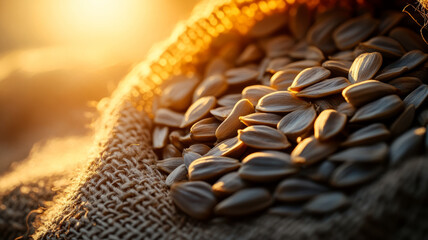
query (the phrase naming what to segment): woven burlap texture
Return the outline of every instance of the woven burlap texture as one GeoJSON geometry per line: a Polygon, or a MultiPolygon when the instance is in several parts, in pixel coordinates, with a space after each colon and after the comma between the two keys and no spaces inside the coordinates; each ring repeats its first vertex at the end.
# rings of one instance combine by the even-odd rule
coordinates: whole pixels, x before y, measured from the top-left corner
{"type": "MultiPolygon", "coordinates": [[[[428,209],[425,204],[428,199],[428,156],[409,159],[397,168],[391,170],[369,185],[362,188],[351,196],[352,207],[342,212],[338,212],[326,217],[314,217],[306,216],[286,218],[267,214],[233,220],[216,219],[204,222],[194,220],[177,211],[169,197],[169,188],[164,184],[165,176],[156,169],[156,156],[151,148],[151,132],[150,109],[152,99],[158,92],[157,86],[170,75],[193,70],[195,63],[206,57],[207,46],[217,38],[221,38],[218,32],[208,30],[215,27],[216,22],[209,19],[213,18],[224,25],[223,31],[232,30],[243,33],[255,18],[284,10],[286,5],[283,1],[219,1],[217,6],[203,7],[207,15],[201,14],[184,27],[166,45],[157,48],[164,50],[154,54],[144,63],[137,67],[118,87],[100,121],[96,132],[98,136],[95,147],[99,153],[97,157],[89,159],[87,169],[82,173],[76,173],[75,179],[69,186],[40,217],[37,224],[33,224],[28,233],[35,231],[34,237],[40,239],[422,239],[428,235],[428,209]],[[192,47],[180,51],[180,43],[189,43],[192,47]],[[226,13],[226,17],[220,18],[221,13],[226,13]]],[[[2,203],[7,211],[0,209],[0,229],[12,229],[5,238],[11,238],[18,233],[22,234],[25,219],[18,219],[46,200],[51,201],[56,192],[49,187],[49,176],[45,177],[41,197],[29,203],[25,203],[29,193],[18,192],[19,186],[2,196],[2,203]],[[8,217],[17,215],[18,228],[13,232],[14,226],[8,217]]]]}

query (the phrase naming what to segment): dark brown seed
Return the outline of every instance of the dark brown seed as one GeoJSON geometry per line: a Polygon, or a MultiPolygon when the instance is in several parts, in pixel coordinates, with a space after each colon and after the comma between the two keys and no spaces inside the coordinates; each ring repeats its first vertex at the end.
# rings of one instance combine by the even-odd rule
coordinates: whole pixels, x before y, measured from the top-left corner
{"type": "Polygon", "coordinates": [[[199,144],[194,144],[189,146],[188,150],[199,154],[202,155],[206,154],[210,149],[210,147],[204,144],[197,143],[199,144]]]}
{"type": "Polygon", "coordinates": [[[197,219],[206,219],[211,216],[213,210],[216,204],[216,199],[211,189],[210,185],[204,182],[200,181],[196,181],[192,182],[187,182],[183,183],[175,184],[171,187],[171,197],[176,206],[180,209],[185,213],[190,216],[197,219]]]}
{"type": "Polygon", "coordinates": [[[420,36],[419,33],[414,32],[414,31],[407,28],[402,27],[399,27],[392,29],[389,34],[389,36],[401,43],[401,44],[407,51],[418,50],[426,51],[427,50],[427,46],[426,45],[420,36]]]}
{"type": "Polygon", "coordinates": [[[416,109],[415,108],[413,104],[412,104],[408,106],[407,106],[403,112],[394,120],[390,127],[391,135],[392,133],[393,138],[397,137],[403,133],[411,127],[415,114],[416,109]]]}
{"type": "Polygon", "coordinates": [[[268,207],[272,204],[272,198],[268,190],[261,188],[248,188],[239,191],[235,193],[221,202],[215,207],[215,211],[216,215],[227,216],[239,216],[251,214],[262,210],[268,207]]]}
{"type": "Polygon", "coordinates": [[[227,83],[230,85],[243,85],[255,82],[258,76],[258,71],[250,68],[248,67],[242,67],[240,68],[234,68],[226,71],[225,75],[227,79],[227,83]]]}
{"type": "Polygon", "coordinates": [[[187,127],[204,118],[209,114],[210,110],[214,108],[216,104],[216,98],[212,96],[206,96],[208,97],[203,97],[199,99],[190,106],[187,110],[181,123],[180,127],[183,128],[187,127]]]}
{"type": "Polygon", "coordinates": [[[332,186],[339,187],[349,187],[359,185],[370,181],[379,175],[380,175],[383,170],[383,166],[376,164],[376,165],[364,163],[360,163],[348,162],[350,163],[345,163],[338,167],[333,174],[330,183],[332,186]]]}
{"type": "Polygon", "coordinates": [[[254,107],[251,103],[251,102],[246,99],[243,99],[238,102],[232,110],[228,117],[219,125],[215,132],[215,136],[216,136],[218,140],[222,140],[236,136],[238,130],[245,127],[245,126],[239,119],[240,116],[244,116],[250,114],[254,112],[254,107]]]}
{"type": "Polygon", "coordinates": [[[397,78],[390,81],[387,83],[393,86],[398,89],[398,94],[401,96],[406,96],[411,92],[422,84],[422,82],[419,78],[415,77],[406,76],[398,78],[397,78]]]}
{"type": "Polygon", "coordinates": [[[287,57],[278,57],[280,58],[275,58],[269,61],[269,62],[265,70],[267,72],[273,73],[273,74],[277,72],[282,68],[284,67],[291,62],[291,59],[287,57]]]}
{"type": "Polygon", "coordinates": [[[382,162],[387,158],[388,154],[388,147],[386,143],[381,142],[376,144],[353,147],[331,155],[328,159],[329,161],[342,162],[357,162],[361,163],[382,162]]]}
{"type": "Polygon", "coordinates": [[[377,52],[372,52],[374,53],[364,53],[359,55],[354,61],[351,66],[349,70],[348,78],[351,83],[356,83],[364,81],[372,78],[378,71],[382,64],[382,56],[381,54],[377,52]]]}
{"type": "Polygon", "coordinates": [[[303,109],[309,107],[310,105],[309,103],[296,97],[288,91],[276,91],[278,92],[271,93],[266,95],[260,99],[256,107],[257,111],[276,113],[287,112],[291,112],[299,109],[303,109]]]}
{"type": "Polygon", "coordinates": [[[169,130],[168,127],[155,126],[152,137],[153,139],[153,144],[152,144],[154,149],[160,149],[164,147],[167,143],[169,130]]]}
{"type": "Polygon", "coordinates": [[[403,101],[406,107],[407,106],[414,105],[416,110],[417,109],[428,99],[428,85],[422,84],[424,85],[421,85],[411,92],[403,101]]]}
{"type": "Polygon", "coordinates": [[[261,85],[251,85],[253,86],[246,87],[242,92],[242,98],[244,98],[251,102],[252,105],[256,106],[259,100],[259,99],[268,94],[276,91],[276,90],[270,87],[261,85]]]}
{"type": "Polygon", "coordinates": [[[322,160],[328,156],[335,152],[338,147],[338,143],[332,142],[328,142],[324,143],[320,142],[313,136],[305,139],[298,144],[294,149],[291,154],[292,159],[293,163],[300,165],[306,166],[311,165],[322,160]]]}
{"type": "Polygon", "coordinates": [[[322,182],[328,182],[330,178],[330,177],[336,168],[336,164],[332,162],[328,161],[323,161],[321,163],[302,170],[303,175],[315,181],[322,182]]]}
{"type": "Polygon", "coordinates": [[[227,107],[220,107],[210,110],[211,115],[212,115],[217,119],[220,121],[224,121],[231,112],[233,108],[234,107],[225,106],[227,107]]]}
{"type": "Polygon", "coordinates": [[[295,204],[291,205],[279,205],[269,208],[268,213],[271,214],[287,217],[295,217],[300,215],[303,211],[303,209],[301,205],[298,205],[295,204]]]}
{"type": "Polygon", "coordinates": [[[337,111],[341,113],[346,115],[349,119],[350,118],[354,115],[356,110],[351,104],[347,102],[342,102],[344,103],[339,104],[336,108],[337,111]]]}
{"type": "Polygon", "coordinates": [[[167,186],[171,186],[175,183],[187,180],[187,174],[188,172],[186,167],[185,164],[181,164],[181,165],[174,169],[168,176],[165,181],[165,182],[167,186]]]}
{"type": "Polygon", "coordinates": [[[169,108],[178,111],[183,111],[188,108],[192,101],[192,95],[194,90],[199,82],[198,77],[194,76],[178,76],[170,81],[174,81],[166,87],[162,92],[161,101],[161,105],[166,108],[169,108]]]}
{"type": "Polygon", "coordinates": [[[286,90],[290,87],[294,80],[294,78],[301,72],[298,70],[282,70],[284,71],[279,71],[274,74],[270,79],[270,85],[271,87],[281,91],[286,90]]]}
{"type": "Polygon", "coordinates": [[[328,70],[322,67],[312,67],[304,70],[299,73],[295,78],[292,84],[289,88],[290,91],[297,91],[321,81],[329,77],[331,72],[328,70]]]}
{"type": "Polygon", "coordinates": [[[194,92],[193,97],[193,102],[194,102],[202,97],[208,96],[212,96],[216,97],[220,96],[227,90],[228,86],[228,85],[224,76],[220,74],[216,75],[213,75],[205,79],[198,86],[194,92]]]}
{"type": "Polygon", "coordinates": [[[282,132],[290,139],[294,141],[300,136],[308,131],[312,130],[313,124],[316,118],[317,114],[313,106],[303,109],[294,111],[288,114],[282,118],[280,122],[278,122],[277,126],[278,130],[282,132]]]}
{"type": "Polygon", "coordinates": [[[332,75],[337,76],[349,77],[348,76],[349,70],[352,64],[352,61],[336,60],[328,60],[323,63],[322,66],[323,67],[328,70],[331,71],[332,75]]]}
{"type": "Polygon", "coordinates": [[[198,180],[208,180],[220,177],[226,173],[233,171],[239,168],[240,164],[238,160],[232,158],[216,156],[207,156],[198,159],[192,162],[189,167],[189,178],[191,181],[198,180]]]}
{"type": "Polygon", "coordinates": [[[378,75],[376,77],[377,80],[383,81],[391,79],[413,69],[427,60],[428,56],[428,55],[424,53],[419,50],[412,50],[403,55],[401,58],[389,65],[382,69],[378,75]]]}
{"type": "Polygon", "coordinates": [[[405,52],[404,48],[401,45],[401,44],[392,38],[383,36],[376,36],[365,42],[360,43],[358,48],[366,52],[377,52],[381,53],[384,58],[398,58],[402,56],[405,52]]]}
{"type": "Polygon", "coordinates": [[[343,89],[350,85],[349,81],[346,78],[342,77],[335,77],[337,78],[326,79],[320,82],[314,84],[303,89],[296,93],[297,98],[298,97],[313,98],[319,98],[324,97],[329,95],[333,95],[342,92],[343,89]]]}
{"type": "Polygon", "coordinates": [[[171,127],[180,127],[180,123],[181,123],[183,119],[183,115],[181,113],[175,112],[171,110],[165,108],[161,108],[157,110],[155,114],[154,122],[159,125],[163,125],[171,127]]]}
{"type": "Polygon", "coordinates": [[[233,138],[227,139],[219,143],[204,155],[207,156],[222,156],[237,157],[239,156],[245,151],[246,147],[244,143],[237,138],[239,137],[235,137],[233,138]]]}
{"type": "Polygon", "coordinates": [[[258,149],[270,149],[274,150],[279,149],[285,149],[291,146],[286,137],[286,136],[276,129],[267,126],[261,125],[257,125],[248,127],[243,130],[238,130],[238,138],[248,146],[258,149]]]}
{"type": "Polygon", "coordinates": [[[383,141],[388,140],[390,136],[390,132],[388,130],[383,124],[379,123],[376,123],[369,125],[366,127],[360,129],[349,135],[345,142],[344,142],[340,145],[347,147],[357,146],[361,145],[372,144],[383,141]]]}
{"type": "Polygon", "coordinates": [[[279,183],[275,191],[275,199],[279,201],[292,202],[303,201],[308,200],[324,192],[328,191],[328,188],[322,185],[313,182],[308,180],[300,179],[286,179],[279,183]]]}
{"type": "Polygon", "coordinates": [[[367,80],[349,86],[343,90],[342,94],[346,101],[353,105],[353,106],[358,107],[375,100],[379,98],[387,95],[394,94],[398,91],[396,88],[388,84],[380,82],[376,80],[367,80]]]}
{"type": "Polygon", "coordinates": [[[382,16],[381,19],[381,20],[378,26],[378,31],[380,35],[384,35],[385,34],[399,23],[405,16],[403,13],[394,11],[385,11],[382,16]]]}
{"type": "Polygon", "coordinates": [[[195,152],[193,152],[189,150],[184,150],[183,153],[183,161],[186,167],[186,169],[189,169],[190,164],[194,161],[202,157],[201,155],[195,152]]]}
{"type": "Polygon", "coordinates": [[[280,35],[275,37],[274,37],[269,40],[266,45],[266,53],[269,58],[274,58],[286,56],[291,48],[294,44],[295,42],[293,38],[287,35],[280,35]]]}
{"type": "Polygon", "coordinates": [[[251,44],[246,47],[238,58],[236,62],[237,65],[242,65],[260,60],[263,56],[264,55],[262,50],[255,44],[251,44]]]}
{"type": "Polygon", "coordinates": [[[350,205],[349,202],[348,198],[342,193],[338,192],[332,192],[330,193],[325,193],[318,196],[311,200],[304,206],[304,210],[310,213],[315,214],[325,214],[336,211],[337,210],[345,208],[350,205]]]}
{"type": "Polygon", "coordinates": [[[325,141],[330,139],[338,135],[344,128],[347,120],[347,116],[332,109],[328,109],[321,112],[315,121],[314,126],[314,136],[321,141],[325,141]]]}
{"type": "Polygon", "coordinates": [[[276,151],[267,151],[265,152],[259,152],[253,153],[249,155],[242,160],[242,165],[238,172],[241,178],[247,180],[254,182],[267,182],[276,181],[293,174],[297,172],[299,169],[292,165],[289,153],[288,154],[276,151]]]}
{"type": "Polygon", "coordinates": [[[296,39],[300,39],[304,38],[311,24],[311,15],[307,5],[305,4],[297,4],[299,5],[295,5],[290,8],[289,17],[289,28],[291,32],[296,39]]]}
{"type": "Polygon", "coordinates": [[[379,22],[368,14],[355,18],[349,20],[343,23],[339,26],[337,28],[333,33],[333,38],[337,47],[342,50],[350,49],[358,45],[358,43],[369,37],[377,28],[379,22]]]}
{"type": "Polygon", "coordinates": [[[390,156],[390,165],[395,166],[406,158],[413,156],[421,152],[423,148],[423,144],[426,132],[426,127],[419,127],[421,128],[413,129],[409,130],[393,141],[391,145],[389,154],[390,156]]]}
{"type": "Polygon", "coordinates": [[[181,157],[182,153],[181,155],[180,149],[179,151],[175,146],[171,144],[167,144],[162,150],[162,155],[163,159],[174,157],[181,157]]]}
{"type": "Polygon", "coordinates": [[[353,123],[369,121],[384,120],[396,115],[397,113],[401,112],[404,108],[404,104],[401,100],[397,95],[389,95],[367,104],[358,109],[355,114],[349,121],[353,123]]]}
{"type": "MultiPolygon", "coordinates": [[[[351,62],[351,66],[352,64],[352,63],[356,57],[354,51],[350,50],[346,51],[342,51],[338,52],[333,55],[329,56],[329,59],[332,60],[351,62]]],[[[346,77],[348,75],[347,73],[346,77]]]]}
{"type": "Polygon", "coordinates": [[[272,33],[278,30],[286,24],[287,20],[287,18],[285,14],[275,14],[273,15],[267,16],[260,21],[257,21],[253,27],[249,30],[248,35],[252,37],[256,37],[257,38],[267,36],[272,33]]]}
{"type": "Polygon", "coordinates": [[[242,96],[241,93],[237,93],[239,94],[232,94],[226,95],[217,100],[218,105],[228,107],[234,107],[236,103],[240,100],[241,100],[242,96]]]}
{"type": "Polygon", "coordinates": [[[249,184],[239,176],[238,172],[230,172],[219,179],[212,187],[212,189],[215,195],[220,196],[227,196],[232,194],[242,189],[246,188],[249,184]]]}
{"type": "Polygon", "coordinates": [[[183,164],[184,162],[182,157],[171,157],[173,158],[169,158],[162,160],[158,161],[156,165],[158,169],[168,174],[169,174],[179,166],[183,164]]]}
{"type": "Polygon", "coordinates": [[[246,126],[259,125],[266,125],[272,127],[276,127],[278,123],[282,118],[282,116],[276,114],[268,113],[253,113],[248,115],[239,117],[240,121],[246,125],[246,126]]]}
{"type": "Polygon", "coordinates": [[[220,124],[218,120],[212,117],[213,118],[209,118],[203,119],[195,123],[190,129],[191,134],[191,138],[195,141],[207,142],[214,141],[216,140],[216,136],[215,134],[216,130],[220,124]]]}

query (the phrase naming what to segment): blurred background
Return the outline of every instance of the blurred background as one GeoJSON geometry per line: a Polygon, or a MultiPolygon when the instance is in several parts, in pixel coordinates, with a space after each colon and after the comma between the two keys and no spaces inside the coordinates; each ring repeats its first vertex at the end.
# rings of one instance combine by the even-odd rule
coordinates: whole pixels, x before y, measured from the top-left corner
{"type": "Polygon", "coordinates": [[[95,106],[99,100],[110,95],[119,81],[130,71],[135,64],[144,59],[148,51],[153,44],[167,38],[179,21],[187,19],[198,0],[45,0],[0,0],[0,175],[36,151],[55,152],[51,157],[60,159],[71,151],[77,151],[84,141],[89,141],[90,130],[89,125],[97,113],[95,106]],[[53,140],[62,144],[50,144],[53,140]],[[63,149],[53,149],[59,146],[63,149]]]}

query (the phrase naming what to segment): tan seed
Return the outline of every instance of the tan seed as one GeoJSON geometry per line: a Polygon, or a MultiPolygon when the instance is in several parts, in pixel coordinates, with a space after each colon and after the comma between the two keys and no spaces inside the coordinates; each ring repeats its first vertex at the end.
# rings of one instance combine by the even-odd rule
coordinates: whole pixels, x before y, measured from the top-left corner
{"type": "Polygon", "coordinates": [[[183,115],[181,113],[175,112],[171,110],[165,108],[161,108],[157,110],[155,114],[154,122],[159,125],[163,125],[171,127],[176,127],[174,128],[180,127],[180,123],[181,123],[183,119],[183,115]]]}
{"type": "Polygon", "coordinates": [[[332,109],[328,109],[321,112],[315,121],[314,126],[314,133],[315,137],[321,141],[325,141],[330,139],[338,135],[344,128],[347,120],[347,116],[332,109]]]}
{"type": "Polygon", "coordinates": [[[251,102],[246,99],[241,99],[235,106],[232,111],[229,115],[218,127],[215,132],[215,136],[216,136],[218,140],[221,140],[229,138],[236,136],[238,130],[246,126],[244,124],[240,122],[239,118],[240,116],[244,116],[250,114],[254,112],[254,107],[251,103],[251,102]]]}
{"type": "Polygon", "coordinates": [[[417,109],[428,99],[428,85],[423,84],[421,85],[410,93],[403,101],[406,106],[414,105],[416,110],[417,109]]]}
{"type": "Polygon", "coordinates": [[[274,74],[270,79],[270,86],[275,89],[282,91],[287,90],[289,86],[290,87],[294,80],[294,78],[301,72],[298,70],[286,70],[282,71],[279,71],[274,74]]]}
{"type": "Polygon", "coordinates": [[[276,127],[278,123],[282,118],[282,116],[276,114],[268,113],[253,113],[248,115],[239,117],[239,120],[247,126],[258,125],[264,125],[272,127],[276,127]]]}
{"type": "Polygon", "coordinates": [[[238,172],[230,172],[219,179],[212,187],[212,189],[215,195],[221,197],[230,195],[242,189],[246,188],[249,184],[239,176],[238,172]]]}
{"type": "Polygon", "coordinates": [[[165,181],[165,182],[167,186],[171,186],[175,183],[187,180],[187,174],[188,172],[186,167],[185,164],[181,164],[181,165],[174,169],[168,176],[165,181]]]}
{"type": "Polygon", "coordinates": [[[350,205],[349,201],[346,196],[342,193],[338,192],[330,192],[332,193],[327,193],[321,194],[317,196],[311,200],[304,206],[304,210],[310,213],[319,215],[321,214],[325,214],[333,212],[337,210],[345,208],[349,206],[350,205]]]}
{"type": "Polygon", "coordinates": [[[397,89],[389,84],[383,83],[376,80],[367,80],[349,86],[342,91],[342,94],[346,101],[356,107],[358,107],[373,101],[387,95],[393,94],[397,93],[397,89]]]}
{"type": "Polygon", "coordinates": [[[212,96],[216,97],[220,96],[227,90],[228,86],[228,85],[224,76],[219,74],[217,75],[213,75],[207,78],[199,84],[195,91],[194,90],[193,98],[193,102],[194,102],[202,97],[208,96],[212,96]]]}
{"type": "Polygon", "coordinates": [[[331,73],[330,71],[322,67],[312,67],[304,70],[299,73],[295,78],[292,84],[289,88],[290,91],[297,91],[321,81],[329,77],[331,73]]]}
{"type": "Polygon", "coordinates": [[[258,103],[259,99],[268,94],[276,91],[276,90],[270,87],[261,85],[251,85],[253,86],[246,87],[242,92],[242,98],[244,98],[251,102],[251,104],[255,106],[258,103]]]}
{"type": "Polygon", "coordinates": [[[345,147],[350,147],[362,145],[372,144],[388,140],[390,136],[390,132],[389,131],[384,125],[385,124],[378,123],[374,123],[358,130],[349,135],[347,139],[341,145],[345,147]]]}
{"type": "Polygon", "coordinates": [[[190,146],[189,146],[188,150],[199,154],[202,155],[206,154],[211,148],[208,146],[207,145],[198,143],[199,144],[194,144],[190,146]]]}
{"type": "Polygon", "coordinates": [[[268,190],[261,188],[247,188],[249,189],[244,189],[237,192],[232,195],[219,203],[215,208],[215,214],[223,216],[239,216],[251,214],[262,210],[268,207],[272,204],[272,198],[268,190]]]}
{"type": "Polygon", "coordinates": [[[207,156],[223,156],[234,157],[238,157],[245,151],[246,147],[244,143],[238,139],[238,137],[228,139],[224,140],[217,144],[210,150],[204,155],[207,156]]]}
{"type": "Polygon", "coordinates": [[[383,81],[391,79],[413,69],[427,60],[428,56],[428,55],[424,53],[419,50],[412,50],[403,55],[401,58],[385,67],[381,71],[376,77],[377,80],[383,81]]]}
{"type": "Polygon", "coordinates": [[[212,115],[217,119],[220,121],[224,121],[229,115],[231,112],[233,108],[234,107],[227,106],[225,107],[220,107],[210,110],[211,115],[212,115]]]}
{"type": "Polygon", "coordinates": [[[197,122],[192,126],[190,130],[191,134],[191,138],[195,141],[200,141],[205,142],[214,141],[216,140],[216,136],[215,134],[216,130],[220,124],[218,120],[214,118],[207,118],[201,120],[197,122]]]}
{"type": "Polygon", "coordinates": [[[168,127],[155,126],[152,137],[153,141],[153,145],[152,143],[154,149],[160,149],[164,147],[167,143],[169,130],[168,127]]]}
{"type": "Polygon", "coordinates": [[[170,108],[177,111],[183,111],[188,108],[192,101],[192,95],[194,90],[199,82],[198,77],[194,76],[178,76],[173,79],[171,79],[172,83],[167,86],[162,92],[161,101],[161,105],[166,108],[170,108]]]}
{"type": "Polygon", "coordinates": [[[298,144],[294,149],[291,154],[292,159],[293,163],[300,165],[306,166],[311,165],[322,160],[330,155],[335,152],[338,147],[338,143],[334,142],[326,142],[324,143],[319,141],[313,136],[305,139],[298,144]]]}
{"type": "Polygon", "coordinates": [[[212,96],[206,96],[208,97],[203,97],[199,99],[190,106],[187,110],[185,114],[180,127],[183,128],[187,127],[204,118],[205,117],[209,114],[210,110],[214,108],[216,104],[216,98],[212,96]]]}
{"type": "Polygon", "coordinates": [[[328,60],[323,63],[322,66],[323,67],[328,70],[331,71],[332,75],[339,76],[348,77],[349,70],[353,62],[344,60],[328,60]]]}
{"type": "Polygon", "coordinates": [[[237,93],[239,94],[229,94],[222,97],[218,99],[218,105],[228,107],[234,107],[236,103],[240,100],[241,100],[242,96],[241,93],[237,93]]]}
{"type": "Polygon", "coordinates": [[[272,150],[281,149],[285,149],[291,146],[286,137],[286,136],[276,129],[267,126],[261,125],[256,125],[248,127],[243,130],[238,130],[238,138],[242,141],[248,146],[258,149],[274,149],[272,150]]]}
{"type": "Polygon", "coordinates": [[[291,112],[300,109],[306,108],[310,106],[309,103],[296,97],[288,91],[276,91],[278,92],[271,93],[266,95],[260,99],[256,107],[257,111],[276,113],[287,112],[291,112]]]}
{"type": "Polygon", "coordinates": [[[188,182],[176,184],[171,187],[171,197],[176,206],[188,215],[194,218],[199,219],[206,219],[210,217],[214,208],[216,204],[216,199],[213,193],[209,184],[201,181],[195,181],[193,182],[188,182]]]}
{"type": "Polygon", "coordinates": [[[328,191],[328,188],[322,185],[313,182],[309,180],[299,179],[295,179],[286,179],[280,182],[277,187],[275,191],[275,199],[279,201],[290,202],[296,202],[308,200],[324,192],[328,191]]]}
{"type": "Polygon", "coordinates": [[[289,139],[296,141],[298,137],[309,131],[313,129],[313,124],[317,116],[315,109],[311,105],[311,107],[294,111],[286,115],[278,122],[277,127],[280,131],[284,133],[287,137],[289,139]]]}
{"type": "Polygon", "coordinates": [[[176,130],[172,131],[169,135],[169,142],[173,145],[179,150],[182,150],[184,147],[184,142],[182,140],[184,136],[185,132],[180,129],[181,130],[176,130]]]}
{"type": "Polygon", "coordinates": [[[173,171],[179,166],[183,164],[184,162],[182,157],[173,157],[171,158],[167,158],[163,160],[158,161],[156,165],[158,169],[168,174],[169,174],[173,171]]]}
{"type": "Polygon", "coordinates": [[[162,155],[163,159],[174,157],[181,157],[181,152],[175,146],[171,144],[167,144],[162,150],[162,155]]]}
{"type": "Polygon", "coordinates": [[[348,78],[351,83],[356,83],[364,81],[372,78],[378,71],[382,64],[382,56],[381,54],[377,52],[372,52],[374,53],[364,53],[359,55],[354,61],[351,66],[349,70],[348,78]]]}
{"type": "Polygon", "coordinates": [[[278,57],[280,58],[275,58],[269,61],[269,62],[265,70],[267,72],[273,73],[273,74],[277,72],[291,62],[291,59],[287,57],[278,57]]]}
{"type": "Polygon", "coordinates": [[[333,33],[333,38],[337,47],[342,50],[350,49],[358,45],[358,43],[369,37],[377,28],[379,22],[368,14],[351,19],[343,23],[339,26],[337,28],[333,33]]]}
{"type": "Polygon", "coordinates": [[[393,137],[397,137],[403,133],[410,128],[413,122],[415,115],[416,107],[412,104],[408,106],[407,106],[403,112],[394,120],[390,127],[390,131],[393,137]]]}
{"type": "Polygon", "coordinates": [[[233,171],[239,168],[240,164],[238,160],[232,158],[216,156],[205,156],[194,161],[190,164],[189,169],[189,178],[191,181],[200,180],[208,180],[220,177],[225,174],[229,172],[233,171]]]}
{"type": "Polygon", "coordinates": [[[388,147],[386,143],[383,142],[375,144],[359,146],[350,148],[334,154],[328,158],[329,161],[342,162],[356,162],[363,163],[382,162],[387,158],[388,154],[388,147]]]}
{"type": "Polygon", "coordinates": [[[257,78],[259,73],[258,71],[248,67],[243,67],[239,68],[234,68],[226,71],[225,75],[227,79],[227,83],[230,85],[241,85],[253,83],[255,82],[257,78]]]}
{"type": "Polygon", "coordinates": [[[349,81],[346,78],[342,77],[335,77],[337,78],[326,79],[320,82],[314,84],[303,89],[296,93],[297,98],[298,97],[313,98],[319,98],[324,97],[329,95],[333,95],[342,92],[343,89],[350,85],[349,81]]]}
{"type": "Polygon", "coordinates": [[[345,188],[363,184],[373,179],[378,176],[382,173],[383,169],[381,165],[376,165],[364,163],[360,163],[348,162],[350,163],[345,163],[337,168],[333,174],[330,183],[332,186],[345,188]]]}
{"type": "Polygon", "coordinates": [[[401,100],[397,95],[388,95],[365,105],[358,109],[354,115],[350,120],[351,123],[355,123],[359,122],[370,121],[383,120],[393,116],[400,112],[404,109],[404,104],[401,100]]]}

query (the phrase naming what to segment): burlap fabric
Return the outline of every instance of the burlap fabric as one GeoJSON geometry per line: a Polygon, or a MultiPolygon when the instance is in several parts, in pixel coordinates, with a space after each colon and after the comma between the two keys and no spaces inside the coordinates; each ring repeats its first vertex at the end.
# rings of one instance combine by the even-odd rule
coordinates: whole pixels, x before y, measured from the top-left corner
{"type": "Polygon", "coordinates": [[[146,61],[135,68],[116,90],[97,125],[94,149],[96,156],[88,158],[87,166],[84,170],[69,169],[61,175],[49,176],[34,180],[31,184],[23,184],[0,191],[0,239],[11,239],[20,236],[42,239],[425,239],[428,235],[428,155],[410,158],[400,166],[387,172],[373,182],[351,195],[352,208],[324,217],[299,216],[287,218],[265,214],[233,220],[216,219],[203,222],[194,220],[177,211],[169,197],[169,188],[164,184],[165,176],[155,168],[156,156],[151,148],[151,133],[150,108],[153,97],[159,92],[158,85],[171,74],[194,70],[198,64],[209,56],[209,44],[221,44],[222,39],[228,38],[220,32],[236,31],[243,34],[257,18],[277,12],[286,11],[286,2],[272,0],[268,1],[219,1],[215,4],[202,5],[187,24],[179,28],[172,38],[146,61]],[[67,189],[53,188],[53,182],[59,178],[66,179],[67,189]],[[225,27],[218,30],[218,23],[225,27]],[[253,9],[251,13],[242,9],[253,9]]]}

